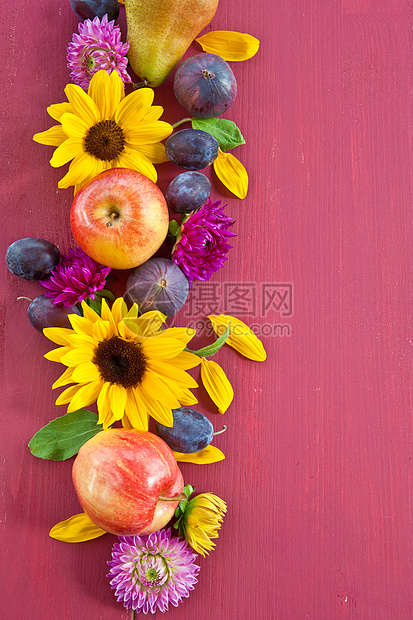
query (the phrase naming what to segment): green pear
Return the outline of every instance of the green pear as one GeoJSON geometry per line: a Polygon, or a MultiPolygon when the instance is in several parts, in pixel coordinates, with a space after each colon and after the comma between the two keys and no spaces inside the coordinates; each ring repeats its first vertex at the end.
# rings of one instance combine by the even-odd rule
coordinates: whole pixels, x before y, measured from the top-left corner
{"type": "Polygon", "coordinates": [[[127,27],[127,39],[130,45],[128,56],[129,62],[136,75],[149,86],[156,87],[163,83],[184,54],[194,39],[199,33],[212,19],[218,6],[218,0],[125,0],[127,27]]]}

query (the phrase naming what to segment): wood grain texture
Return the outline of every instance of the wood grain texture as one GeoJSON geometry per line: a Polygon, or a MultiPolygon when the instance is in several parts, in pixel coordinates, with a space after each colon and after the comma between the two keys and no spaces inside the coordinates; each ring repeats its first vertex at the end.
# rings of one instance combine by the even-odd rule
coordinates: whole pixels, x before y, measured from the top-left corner
{"type": "MultiPolygon", "coordinates": [[[[212,491],[228,502],[228,512],[214,553],[202,560],[198,587],[179,608],[169,610],[167,618],[237,620],[409,620],[413,617],[412,566],[412,445],[410,300],[411,296],[411,17],[406,0],[289,0],[253,2],[221,0],[212,28],[248,32],[261,39],[261,51],[250,61],[232,64],[240,94],[226,117],[238,123],[248,143],[234,151],[250,172],[250,191],[243,202],[230,196],[212,173],[213,197],[228,204],[226,211],[236,219],[237,236],[227,264],[210,282],[228,292],[232,283],[250,283],[257,306],[242,318],[251,323],[289,326],[290,335],[263,336],[269,359],[263,364],[251,362],[224,348],[218,356],[235,388],[234,403],[222,418],[201,388],[199,407],[219,429],[224,421],[229,429],[214,442],[226,455],[226,461],[209,466],[182,465],[183,477],[200,491],[212,491]],[[285,316],[274,307],[260,313],[264,284],[293,283],[293,315],[285,316]]],[[[108,535],[90,543],[67,545],[48,538],[50,526],[80,510],[71,483],[71,462],[49,463],[31,457],[26,443],[40,427],[63,412],[50,388],[61,368],[41,357],[51,346],[28,324],[25,302],[15,301],[19,295],[37,296],[40,287],[16,279],[3,267],[1,281],[1,449],[2,459],[1,557],[3,594],[0,603],[0,617],[39,620],[125,620],[131,616],[114,599],[105,574],[114,537],[108,535]]],[[[63,251],[73,245],[68,218],[72,190],[56,190],[62,172],[47,165],[52,150],[34,143],[30,136],[49,127],[46,106],[63,100],[63,89],[68,80],[65,51],[77,23],[67,0],[45,0],[38,4],[6,0],[1,28],[3,121],[1,127],[2,256],[11,242],[27,235],[53,240],[63,251]]],[[[171,98],[171,78],[156,91],[156,102],[165,105],[165,119],[174,122],[185,115],[171,98]]],[[[195,324],[209,311],[205,299],[197,304],[195,287],[190,320],[195,324]]],[[[178,171],[170,164],[159,167],[162,191],[178,171]]],[[[200,52],[194,44],[189,54],[200,52]]]]}

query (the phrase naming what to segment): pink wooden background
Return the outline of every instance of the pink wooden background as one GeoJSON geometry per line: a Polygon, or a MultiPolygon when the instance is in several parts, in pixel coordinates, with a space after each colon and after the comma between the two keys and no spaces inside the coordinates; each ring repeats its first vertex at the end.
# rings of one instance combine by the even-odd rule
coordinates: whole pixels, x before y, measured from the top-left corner
{"type": "MultiPolygon", "coordinates": [[[[249,32],[261,40],[261,51],[250,61],[232,64],[240,94],[227,116],[239,125],[248,143],[234,152],[250,172],[250,191],[243,202],[231,196],[211,173],[214,197],[228,204],[226,211],[236,219],[237,237],[227,265],[214,276],[211,283],[252,283],[256,308],[242,318],[274,330],[275,335],[262,337],[269,355],[266,364],[249,362],[227,347],[217,357],[236,388],[233,404],[222,418],[201,389],[199,407],[219,429],[224,422],[229,430],[213,442],[226,453],[226,461],[210,466],[182,465],[185,479],[201,491],[212,491],[226,500],[229,508],[215,551],[202,560],[198,587],[178,609],[171,609],[167,618],[237,620],[412,620],[412,426],[410,393],[411,337],[408,312],[411,275],[411,17],[408,0],[261,0],[222,0],[211,28],[249,32]],[[273,307],[261,317],[262,284],[293,283],[293,315],[273,307]]],[[[52,345],[31,327],[26,316],[27,303],[15,298],[40,294],[39,285],[22,281],[8,273],[3,263],[1,282],[2,369],[1,400],[1,618],[41,620],[126,620],[131,615],[116,602],[105,575],[114,537],[109,535],[88,543],[69,545],[48,538],[50,526],[80,510],[71,482],[71,462],[43,462],[30,454],[26,443],[39,428],[66,410],[55,406],[51,385],[62,369],[41,357],[52,345]]],[[[72,190],[56,190],[63,172],[47,165],[53,149],[33,143],[32,135],[51,126],[45,106],[64,100],[63,88],[69,80],[65,57],[67,44],[78,24],[67,0],[4,0],[1,30],[2,83],[1,168],[2,199],[1,256],[12,241],[29,235],[50,239],[64,251],[73,244],[68,219],[72,190]]],[[[172,78],[156,91],[155,102],[166,105],[165,120],[176,122],[185,115],[171,97],[172,78]]],[[[179,171],[170,163],[159,167],[161,190],[179,171]]],[[[193,322],[208,312],[207,304],[192,315],[193,322]]],[[[237,315],[233,306],[220,309],[237,315]]]]}

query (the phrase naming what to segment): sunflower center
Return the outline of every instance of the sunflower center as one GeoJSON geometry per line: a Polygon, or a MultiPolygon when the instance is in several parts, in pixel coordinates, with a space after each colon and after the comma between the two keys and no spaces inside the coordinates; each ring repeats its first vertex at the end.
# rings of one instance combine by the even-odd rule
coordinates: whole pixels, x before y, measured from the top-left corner
{"type": "Polygon", "coordinates": [[[125,140],[124,134],[122,128],[113,120],[105,120],[97,123],[90,128],[85,138],[85,150],[92,155],[101,160],[110,161],[118,157],[124,148],[125,140]]]}
{"type": "Polygon", "coordinates": [[[100,342],[97,347],[92,361],[97,367],[103,380],[108,383],[119,384],[126,388],[136,387],[142,380],[146,370],[146,359],[139,344],[133,341],[127,341],[115,336],[111,338],[100,342]]]}

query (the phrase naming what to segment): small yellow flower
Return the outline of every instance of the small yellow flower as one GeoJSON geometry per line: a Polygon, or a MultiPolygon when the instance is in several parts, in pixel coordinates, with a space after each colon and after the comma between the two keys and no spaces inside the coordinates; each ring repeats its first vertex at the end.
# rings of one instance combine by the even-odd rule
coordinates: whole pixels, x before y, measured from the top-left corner
{"type": "Polygon", "coordinates": [[[224,185],[235,195],[239,198],[242,199],[246,197],[248,189],[248,174],[242,163],[232,154],[218,149],[218,156],[213,164],[214,170],[217,176],[224,185]]]}
{"type": "Polygon", "coordinates": [[[213,31],[195,39],[201,46],[204,52],[211,53],[221,56],[225,61],[243,61],[252,58],[258,52],[260,41],[256,38],[249,34],[234,31],[219,30],[213,31]]]}
{"type": "Polygon", "coordinates": [[[157,106],[153,106],[154,90],[146,88],[137,90],[125,96],[123,82],[116,70],[109,74],[101,69],[92,76],[87,95],[79,85],[68,84],[65,89],[68,102],[49,106],[47,110],[50,116],[61,124],[36,134],[32,138],[38,143],[57,147],[49,163],[54,167],[59,167],[71,161],[68,172],[58,183],[59,188],[75,187],[75,193],[90,180],[104,170],[117,167],[134,169],[156,182],[157,174],[153,164],[167,161],[164,145],[159,142],[172,133],[172,125],[159,120],[164,108],[157,106]]]}
{"type": "Polygon", "coordinates": [[[250,328],[240,320],[229,315],[219,314],[221,315],[209,315],[208,317],[216,334],[220,336],[226,331],[228,324],[230,324],[228,337],[226,343],[247,358],[257,361],[265,361],[266,357],[266,352],[262,343],[250,328]]]}
{"type": "Polygon", "coordinates": [[[201,357],[201,377],[203,384],[209,395],[218,408],[218,411],[223,414],[227,410],[233,399],[234,394],[232,386],[225,374],[224,370],[215,362],[201,357]]]}
{"type": "Polygon", "coordinates": [[[95,525],[84,511],[83,513],[77,514],[64,521],[58,523],[50,530],[49,535],[50,537],[63,542],[76,543],[94,539],[107,533],[106,531],[95,525]]]}
{"type": "Polygon", "coordinates": [[[190,500],[186,506],[178,524],[180,533],[184,536],[190,546],[204,557],[216,546],[212,539],[218,538],[218,531],[220,528],[227,509],[226,503],[222,499],[211,493],[202,493],[190,500]]]}

